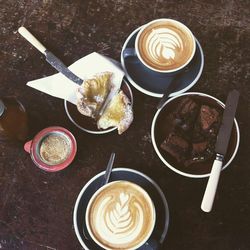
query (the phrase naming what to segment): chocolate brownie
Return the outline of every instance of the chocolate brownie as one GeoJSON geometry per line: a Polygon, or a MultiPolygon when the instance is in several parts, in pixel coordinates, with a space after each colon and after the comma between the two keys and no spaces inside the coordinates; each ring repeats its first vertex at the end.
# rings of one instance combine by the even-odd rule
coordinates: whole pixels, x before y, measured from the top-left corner
{"type": "Polygon", "coordinates": [[[172,121],[171,128],[172,126],[172,131],[170,133],[161,145],[161,148],[174,157],[177,161],[183,163],[186,167],[194,163],[209,160],[214,154],[214,150],[216,139],[220,124],[221,120],[221,113],[215,108],[198,102],[189,97],[184,97],[177,106],[175,110],[169,115],[172,121]]]}
{"type": "Polygon", "coordinates": [[[210,159],[214,154],[214,143],[212,143],[212,142],[208,140],[206,141],[196,143],[192,143],[192,148],[191,153],[188,159],[187,158],[184,162],[185,167],[195,163],[200,162],[206,161],[210,159]]]}
{"type": "Polygon", "coordinates": [[[220,123],[221,117],[220,113],[214,108],[210,107],[207,105],[201,105],[200,111],[194,126],[192,138],[193,143],[194,142],[200,142],[206,140],[210,141],[216,137],[218,132],[220,123]]]}
{"type": "Polygon", "coordinates": [[[203,130],[207,130],[210,129],[213,124],[218,121],[219,117],[219,112],[214,108],[210,108],[210,107],[206,105],[202,105],[200,111],[200,119],[201,127],[203,130]]]}
{"type": "Polygon", "coordinates": [[[188,131],[192,130],[194,123],[198,115],[200,107],[196,102],[189,97],[185,97],[180,103],[177,107],[175,112],[174,113],[174,122],[176,126],[177,127],[175,128],[180,130],[180,132],[184,132],[184,134],[188,131]]]}
{"type": "Polygon", "coordinates": [[[171,155],[179,162],[180,162],[186,159],[188,152],[190,148],[188,141],[187,141],[183,138],[179,136],[173,132],[174,133],[170,133],[168,137],[165,139],[161,145],[161,148],[167,152],[171,155]]]}

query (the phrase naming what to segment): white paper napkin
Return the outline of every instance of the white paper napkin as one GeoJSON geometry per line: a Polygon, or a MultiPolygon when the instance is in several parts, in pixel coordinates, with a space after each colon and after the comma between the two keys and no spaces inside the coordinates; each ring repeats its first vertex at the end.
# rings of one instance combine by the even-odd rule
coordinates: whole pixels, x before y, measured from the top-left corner
{"type": "MultiPolygon", "coordinates": [[[[120,89],[121,84],[124,74],[120,67],[106,57],[103,56],[95,52],[94,52],[78,60],[68,67],[69,69],[78,76],[83,79],[91,78],[94,74],[103,72],[108,71],[114,73],[111,80],[115,87],[113,91],[120,89]]],[[[77,102],[76,95],[76,91],[79,86],[64,76],[60,72],[51,76],[27,82],[27,85],[33,88],[50,95],[59,98],[64,99],[74,104],[77,102]]]]}

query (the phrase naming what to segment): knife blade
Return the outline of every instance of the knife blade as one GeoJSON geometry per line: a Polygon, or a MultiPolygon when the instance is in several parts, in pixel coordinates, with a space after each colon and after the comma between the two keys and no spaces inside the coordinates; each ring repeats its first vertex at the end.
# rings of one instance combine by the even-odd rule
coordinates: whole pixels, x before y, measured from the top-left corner
{"type": "Polygon", "coordinates": [[[76,75],[70,70],[68,68],[64,63],[51,52],[47,50],[45,50],[45,53],[46,61],[51,64],[50,65],[69,79],[74,82],[80,85],[83,83],[83,79],[82,79],[76,75]]]}
{"type": "Polygon", "coordinates": [[[239,97],[239,92],[236,90],[234,90],[230,92],[226,101],[225,108],[223,115],[222,121],[217,138],[217,140],[215,146],[215,152],[224,156],[226,154],[229,142],[235,114],[236,113],[237,105],[239,97]]]}
{"type": "Polygon", "coordinates": [[[112,97],[114,97],[117,92],[115,92],[111,89],[108,94],[105,100],[101,106],[100,108],[95,115],[95,119],[98,120],[103,114],[107,107],[111,101],[112,97]]]}
{"type": "Polygon", "coordinates": [[[229,94],[227,98],[220,128],[218,133],[217,140],[215,146],[216,158],[214,161],[210,175],[204,195],[202,200],[201,209],[206,212],[210,212],[212,208],[215,195],[217,187],[222,166],[224,157],[227,151],[233,125],[235,115],[239,98],[239,92],[236,90],[232,90],[229,94]]]}

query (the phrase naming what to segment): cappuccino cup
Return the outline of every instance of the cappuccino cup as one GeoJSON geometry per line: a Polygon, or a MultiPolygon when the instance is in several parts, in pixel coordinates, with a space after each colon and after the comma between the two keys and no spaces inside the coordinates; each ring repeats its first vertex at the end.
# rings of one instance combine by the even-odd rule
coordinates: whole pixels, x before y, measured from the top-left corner
{"type": "Polygon", "coordinates": [[[113,250],[120,249],[133,250],[138,248],[147,242],[154,228],[156,219],[154,204],[146,191],[138,185],[131,182],[121,180],[112,182],[105,185],[98,190],[97,190],[88,203],[85,218],[86,226],[89,234],[96,244],[103,248],[108,250],[113,249],[113,250]]]}
{"type": "Polygon", "coordinates": [[[149,69],[155,72],[162,73],[170,73],[178,71],[186,66],[192,59],[195,53],[196,48],[196,44],[195,39],[192,33],[185,25],[178,21],[171,19],[158,19],[150,22],[146,24],[141,28],[136,37],[135,44],[135,48],[126,48],[123,53],[124,58],[131,56],[137,56],[141,63],[145,65],[149,69]]]}

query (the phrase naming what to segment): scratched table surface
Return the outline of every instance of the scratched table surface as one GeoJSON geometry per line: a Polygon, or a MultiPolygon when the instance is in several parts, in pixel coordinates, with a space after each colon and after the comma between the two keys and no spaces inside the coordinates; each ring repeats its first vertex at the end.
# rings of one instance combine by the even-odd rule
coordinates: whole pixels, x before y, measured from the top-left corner
{"type": "Polygon", "coordinates": [[[15,95],[24,103],[29,115],[29,139],[42,129],[54,125],[59,125],[69,129],[75,135],[78,145],[77,157],[71,166],[59,173],[46,173],[36,167],[28,154],[24,152],[22,143],[0,141],[0,249],[23,249],[76,250],[81,248],[73,230],[72,219],[73,207],[79,191],[89,179],[104,169],[111,152],[117,152],[115,167],[122,166],[136,169],[145,173],[158,182],[165,194],[170,207],[170,225],[168,234],[162,249],[187,249],[198,250],[203,249],[244,250],[250,249],[250,168],[249,164],[250,118],[250,14],[249,1],[243,0],[184,1],[118,0],[71,1],[61,0],[0,0],[0,96],[15,95]],[[200,205],[207,179],[192,179],[180,176],[164,166],[155,153],[152,145],[150,133],[151,122],[156,110],[157,99],[144,95],[133,88],[135,103],[135,119],[129,130],[121,136],[114,133],[101,136],[90,135],[77,129],[68,119],[64,111],[63,101],[39,92],[25,86],[27,81],[54,74],[55,70],[45,62],[42,55],[17,33],[18,26],[24,25],[50,49],[68,65],[83,56],[95,51],[119,60],[122,45],[129,34],[137,27],[151,20],[164,17],[176,19],[188,25],[202,45],[205,56],[205,65],[203,73],[197,85],[190,90],[207,93],[225,101],[228,92],[233,88],[240,89],[241,95],[237,115],[241,133],[240,147],[236,158],[227,170],[222,173],[216,197],[213,211],[207,215],[200,210],[200,205]]]}

